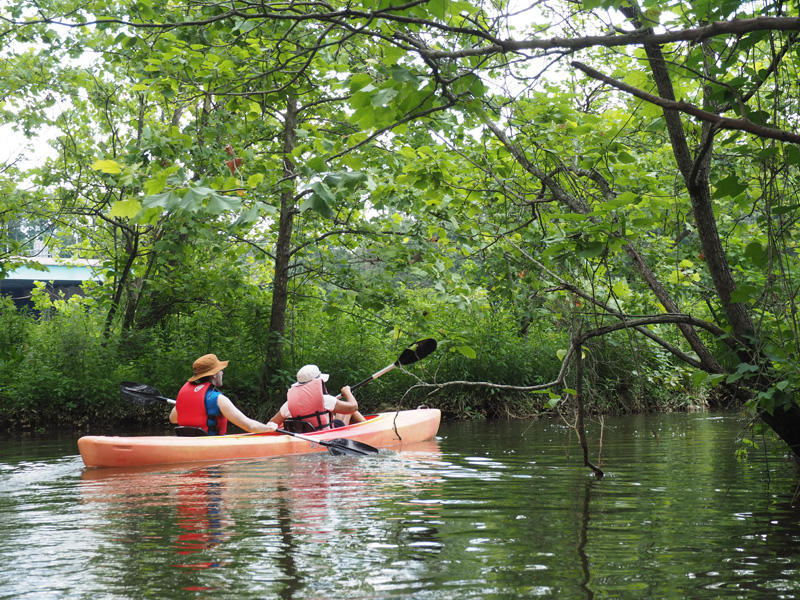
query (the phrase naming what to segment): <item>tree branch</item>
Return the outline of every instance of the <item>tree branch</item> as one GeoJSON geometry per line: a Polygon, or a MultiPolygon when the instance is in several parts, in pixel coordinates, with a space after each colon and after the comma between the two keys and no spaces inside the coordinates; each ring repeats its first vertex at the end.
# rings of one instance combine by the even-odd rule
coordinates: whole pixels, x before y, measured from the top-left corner
{"type": "Polygon", "coordinates": [[[722,129],[746,131],[760,137],[800,144],[800,135],[779,129],[759,125],[746,119],[735,119],[721,116],[701,109],[687,102],[669,100],[649,93],[608,76],[578,61],[572,61],[571,65],[593,78],[604,82],[622,91],[668,110],[673,110],[688,114],[713,124],[718,129],[722,129]]]}

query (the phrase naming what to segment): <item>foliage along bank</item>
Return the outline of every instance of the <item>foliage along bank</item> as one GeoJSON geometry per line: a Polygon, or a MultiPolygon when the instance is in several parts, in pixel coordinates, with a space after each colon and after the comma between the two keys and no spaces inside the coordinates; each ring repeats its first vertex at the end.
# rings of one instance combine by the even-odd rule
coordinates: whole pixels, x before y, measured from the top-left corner
{"type": "MultiPolygon", "coordinates": [[[[449,305],[432,306],[428,298],[419,296],[409,306],[381,319],[354,306],[305,302],[292,313],[293,328],[287,342],[287,360],[280,373],[279,393],[272,400],[258,401],[265,339],[252,329],[252,315],[261,299],[211,305],[151,329],[104,336],[104,315],[89,296],[51,301],[42,288],[36,294],[37,312],[19,311],[4,297],[0,301],[0,366],[5,374],[0,386],[0,425],[9,432],[117,432],[167,427],[168,405],[137,406],[121,399],[118,386],[123,380],[154,384],[165,395],[172,398],[191,371],[191,362],[202,353],[213,352],[231,363],[226,371],[225,390],[246,413],[265,420],[276,411],[283,389],[293,381],[293,374],[303,363],[314,362],[331,374],[330,390],[359,381],[394,361],[407,343],[428,335],[439,339],[439,349],[404,372],[398,368],[361,388],[356,395],[365,411],[372,412],[425,405],[441,408],[446,419],[526,418],[554,410],[551,396],[526,392],[505,392],[485,387],[414,388],[415,384],[459,380],[507,383],[524,386],[551,381],[557,374],[566,339],[545,320],[521,334],[512,312],[500,305],[456,312],[449,305]],[[402,325],[423,306],[427,315],[426,330],[405,330],[402,325]]],[[[632,412],[681,409],[689,398],[688,377],[662,356],[654,355],[621,336],[588,348],[586,385],[594,412],[632,412]]],[[[569,415],[569,402],[559,405],[569,415]]]]}

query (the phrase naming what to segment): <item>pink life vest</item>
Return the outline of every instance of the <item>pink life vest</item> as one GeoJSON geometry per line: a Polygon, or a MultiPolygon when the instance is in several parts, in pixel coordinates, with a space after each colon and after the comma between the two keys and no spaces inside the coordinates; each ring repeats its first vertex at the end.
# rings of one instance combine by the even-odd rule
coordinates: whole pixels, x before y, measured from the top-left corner
{"type": "Polygon", "coordinates": [[[324,382],[320,379],[315,379],[308,382],[290,387],[287,393],[287,399],[288,409],[293,419],[309,422],[316,429],[329,428],[332,417],[330,412],[324,408],[324,382]]]}
{"type": "Polygon", "coordinates": [[[206,402],[206,394],[211,386],[210,382],[203,383],[193,382],[186,382],[178,393],[176,401],[176,406],[178,417],[178,426],[198,427],[209,433],[225,435],[227,427],[227,419],[220,413],[215,397],[209,412],[206,402]]]}

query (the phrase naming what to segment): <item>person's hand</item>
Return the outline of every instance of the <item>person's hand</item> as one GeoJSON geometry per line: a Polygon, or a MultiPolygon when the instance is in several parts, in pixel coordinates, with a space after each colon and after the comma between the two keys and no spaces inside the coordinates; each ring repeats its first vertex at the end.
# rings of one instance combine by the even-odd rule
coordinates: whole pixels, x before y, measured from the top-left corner
{"type": "Polygon", "coordinates": [[[267,433],[276,431],[278,429],[278,425],[271,421],[265,424],[256,421],[257,424],[251,425],[251,433],[267,433]]]}
{"type": "Polygon", "coordinates": [[[350,386],[343,386],[340,391],[343,397],[350,399],[352,396],[352,394],[350,386]]]}

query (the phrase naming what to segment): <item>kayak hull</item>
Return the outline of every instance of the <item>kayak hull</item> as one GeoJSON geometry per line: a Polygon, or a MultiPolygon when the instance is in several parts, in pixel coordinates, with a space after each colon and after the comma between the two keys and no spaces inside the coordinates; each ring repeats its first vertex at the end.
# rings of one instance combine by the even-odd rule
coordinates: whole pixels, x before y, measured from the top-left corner
{"type": "MultiPolygon", "coordinates": [[[[127,467],[258,458],[326,451],[325,447],[310,441],[279,433],[261,433],[192,437],[164,436],[84,436],[78,440],[78,447],[86,467],[127,467]]],[[[351,439],[379,448],[387,448],[426,441],[434,438],[438,430],[441,414],[438,409],[420,409],[383,413],[369,416],[365,422],[336,429],[304,434],[308,438],[325,441],[341,438],[351,439]]]]}

